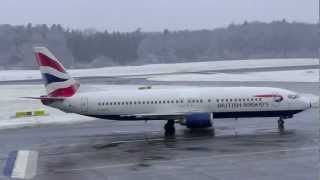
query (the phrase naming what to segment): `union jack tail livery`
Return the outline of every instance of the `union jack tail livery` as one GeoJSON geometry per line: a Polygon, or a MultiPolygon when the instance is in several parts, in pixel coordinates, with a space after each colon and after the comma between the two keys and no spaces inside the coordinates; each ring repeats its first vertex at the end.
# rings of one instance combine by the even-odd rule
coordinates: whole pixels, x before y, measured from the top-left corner
{"type": "Polygon", "coordinates": [[[39,65],[43,80],[45,81],[45,85],[48,97],[70,97],[74,95],[79,87],[79,83],[72,78],[66,71],[64,67],[54,55],[45,47],[35,47],[34,50],[38,64],[39,65]]]}

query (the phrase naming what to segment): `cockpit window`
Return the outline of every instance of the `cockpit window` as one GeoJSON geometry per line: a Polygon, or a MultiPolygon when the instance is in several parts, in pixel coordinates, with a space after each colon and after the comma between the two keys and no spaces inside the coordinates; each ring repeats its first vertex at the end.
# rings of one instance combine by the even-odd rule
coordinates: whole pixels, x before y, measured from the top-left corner
{"type": "Polygon", "coordinates": [[[292,95],[288,95],[288,99],[297,99],[299,96],[296,94],[290,94],[292,95]]]}

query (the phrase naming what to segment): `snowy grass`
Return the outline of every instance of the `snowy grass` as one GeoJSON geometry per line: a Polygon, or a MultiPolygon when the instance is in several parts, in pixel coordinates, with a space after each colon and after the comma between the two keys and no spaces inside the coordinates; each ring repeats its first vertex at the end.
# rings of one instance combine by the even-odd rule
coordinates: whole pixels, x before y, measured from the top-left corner
{"type": "MultiPolygon", "coordinates": [[[[318,65],[318,59],[260,59],[258,60],[239,60],[221,61],[199,62],[187,63],[165,64],[154,64],[138,66],[132,66],[110,67],[99,68],[91,69],[81,69],[69,70],[70,74],[74,77],[94,77],[99,76],[103,77],[114,76],[127,76],[142,75],[155,74],[178,73],[184,72],[186,73],[204,71],[229,69],[250,68],[277,67],[301,66],[312,65],[318,65]]],[[[25,80],[37,79],[41,79],[41,76],[38,70],[5,70],[0,72],[0,81],[25,80]]]]}
{"type": "Polygon", "coordinates": [[[169,75],[154,76],[150,76],[146,79],[153,81],[167,81],[165,82],[172,81],[233,81],[246,82],[253,81],[276,82],[319,82],[319,71],[316,69],[307,69],[305,70],[301,70],[279,71],[255,72],[236,74],[221,73],[209,74],[190,74],[192,73],[187,74],[169,75]]]}

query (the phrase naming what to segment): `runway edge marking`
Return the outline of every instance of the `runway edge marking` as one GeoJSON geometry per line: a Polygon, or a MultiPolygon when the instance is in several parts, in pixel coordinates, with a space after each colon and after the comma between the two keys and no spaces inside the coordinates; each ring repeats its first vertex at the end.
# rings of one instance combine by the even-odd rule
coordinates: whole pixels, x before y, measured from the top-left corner
{"type": "Polygon", "coordinates": [[[35,151],[19,150],[21,151],[12,151],[9,155],[4,168],[3,172],[4,176],[13,178],[24,179],[31,179],[35,177],[36,175],[38,159],[38,153],[39,152],[35,151]]]}

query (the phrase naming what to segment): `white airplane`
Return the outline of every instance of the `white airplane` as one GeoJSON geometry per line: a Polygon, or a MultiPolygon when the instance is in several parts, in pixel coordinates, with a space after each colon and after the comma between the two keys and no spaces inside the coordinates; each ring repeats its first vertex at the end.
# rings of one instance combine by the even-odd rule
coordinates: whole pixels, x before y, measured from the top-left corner
{"type": "Polygon", "coordinates": [[[285,89],[266,87],[228,87],[194,88],[158,89],[148,89],[144,90],[138,89],[106,91],[100,92],[78,92],[80,84],[68,74],[63,66],[53,54],[46,47],[35,47],[34,50],[47,91],[47,95],[39,97],[28,97],[35,99],[40,99],[44,105],[56,108],[68,113],[74,113],[104,119],[133,121],[140,120],[166,120],[167,122],[164,127],[166,133],[173,134],[175,131],[174,124],[177,122],[190,128],[204,128],[211,127],[215,118],[239,118],[262,117],[279,117],[278,126],[280,129],[284,129],[284,119],[292,118],[294,114],[301,112],[311,107],[311,102],[307,99],[294,92],[285,89]]]}

